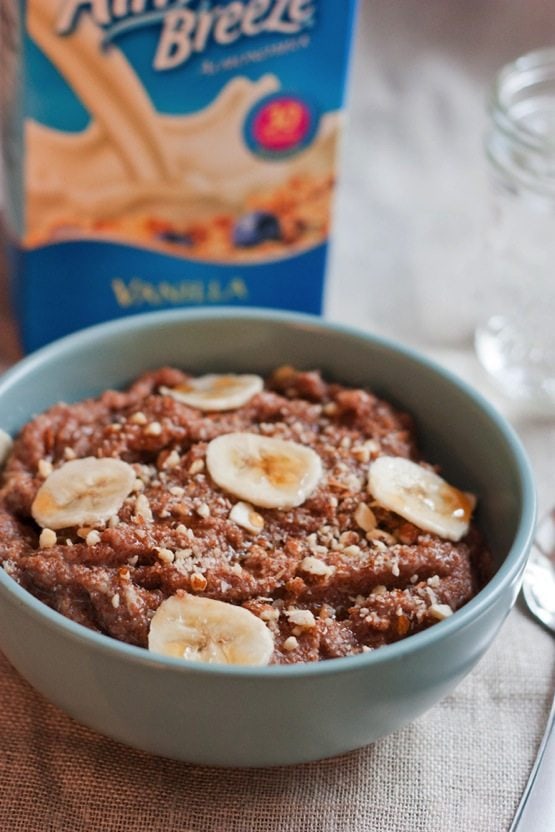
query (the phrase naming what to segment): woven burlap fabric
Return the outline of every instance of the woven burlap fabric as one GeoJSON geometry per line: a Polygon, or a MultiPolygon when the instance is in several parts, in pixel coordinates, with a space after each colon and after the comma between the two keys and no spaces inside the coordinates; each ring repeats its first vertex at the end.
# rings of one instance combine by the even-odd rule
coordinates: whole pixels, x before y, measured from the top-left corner
{"type": "Polygon", "coordinates": [[[1,832],[154,832],[337,832],[468,832],[502,832],[507,829],[539,744],[554,683],[555,646],[551,636],[515,609],[486,657],[456,691],[411,726],[362,750],[335,759],[297,767],[260,770],[218,770],[165,760],[134,751],[81,727],[41,697],[17,675],[4,658],[0,658],[0,818],[1,832]]]}
{"type": "MultiPolygon", "coordinates": [[[[369,747],[337,759],[299,767],[257,771],[207,769],[155,758],[124,747],[79,726],[31,689],[0,656],[0,832],[268,832],[506,832],[528,775],[546,719],[554,684],[555,647],[552,638],[517,609],[512,613],[486,657],[455,692],[411,726],[369,747]]],[[[423,250],[433,250],[443,236],[433,222],[429,234],[414,221],[431,210],[456,216],[456,234],[465,246],[469,228],[461,221],[475,215],[479,205],[472,177],[479,176],[481,118],[485,85],[501,63],[530,48],[554,41],[555,5],[549,0],[491,0],[487,3],[470,3],[466,0],[365,0],[362,5],[351,108],[351,131],[346,141],[329,308],[334,317],[369,328],[392,323],[396,337],[409,326],[414,315],[410,283],[400,278],[412,275],[416,242],[424,237],[423,250]]],[[[545,426],[530,425],[521,433],[532,458],[544,510],[553,500],[554,431],[545,426]]],[[[437,280],[426,294],[426,323],[447,336],[463,316],[469,286],[449,283],[445,308],[437,280]]],[[[17,349],[0,279],[0,369],[15,360],[17,349]]],[[[452,234],[426,274],[444,276],[459,252],[452,234]]]]}

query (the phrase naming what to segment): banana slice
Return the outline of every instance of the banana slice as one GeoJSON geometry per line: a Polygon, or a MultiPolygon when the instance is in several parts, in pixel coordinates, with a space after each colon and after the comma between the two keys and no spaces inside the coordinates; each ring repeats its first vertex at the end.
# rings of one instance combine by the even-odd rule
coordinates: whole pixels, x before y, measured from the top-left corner
{"type": "Polygon", "coordinates": [[[173,657],[199,662],[239,665],[268,665],[274,649],[273,636],[263,621],[246,609],[222,601],[181,593],[164,600],[155,613],[150,624],[148,646],[151,651],[173,657]]]}
{"type": "Polygon", "coordinates": [[[136,476],[132,467],[119,459],[88,457],[67,462],[48,476],[38,491],[31,508],[31,514],[40,526],[56,530],[68,527],[94,524],[106,520],[117,514],[123,502],[134,487],[136,476]]]}
{"type": "Polygon", "coordinates": [[[0,427],[0,469],[2,468],[8,457],[10,453],[13,446],[13,441],[10,435],[2,429],[0,427]]]}
{"type": "Polygon", "coordinates": [[[236,375],[230,374],[226,375],[208,374],[189,381],[173,388],[161,387],[160,391],[192,407],[205,411],[223,411],[236,409],[246,404],[252,397],[263,389],[264,382],[262,378],[256,375],[236,375]]]}
{"type": "Polygon", "coordinates": [[[322,474],[322,466],[320,458],[313,450],[296,443],[242,432],[221,435],[208,444],[206,460],[208,471],[213,480],[223,489],[241,499],[260,507],[271,508],[290,508],[302,504],[315,488],[322,474]]]}
{"type": "Polygon", "coordinates": [[[443,538],[454,541],[460,540],[468,531],[471,516],[476,503],[474,495],[456,489],[435,473],[409,460],[399,457],[381,456],[373,462],[369,470],[368,489],[377,502],[396,513],[425,531],[433,532],[443,538]]]}

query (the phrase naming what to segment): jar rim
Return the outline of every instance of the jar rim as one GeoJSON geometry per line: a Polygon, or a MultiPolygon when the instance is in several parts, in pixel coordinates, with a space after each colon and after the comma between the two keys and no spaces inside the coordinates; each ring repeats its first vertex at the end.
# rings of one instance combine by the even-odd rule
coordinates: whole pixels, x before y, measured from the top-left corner
{"type": "Polygon", "coordinates": [[[547,47],[526,53],[503,67],[497,75],[491,87],[487,102],[488,110],[496,127],[510,139],[533,151],[555,155],[555,132],[541,132],[515,117],[515,105],[525,98],[526,94],[539,84],[553,84],[553,103],[555,111],[555,47],[547,47]]]}

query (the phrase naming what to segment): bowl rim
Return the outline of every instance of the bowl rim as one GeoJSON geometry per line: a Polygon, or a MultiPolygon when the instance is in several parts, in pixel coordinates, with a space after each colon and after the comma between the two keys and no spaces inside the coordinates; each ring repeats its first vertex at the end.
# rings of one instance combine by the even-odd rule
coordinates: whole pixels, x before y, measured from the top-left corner
{"type": "Polygon", "coordinates": [[[462,392],[494,425],[510,451],[516,464],[521,498],[520,518],[514,540],[501,565],[489,582],[468,602],[451,616],[418,633],[368,652],[316,662],[261,666],[239,666],[203,663],[168,657],[91,630],[67,618],[37,599],[0,568],[0,587],[28,609],[33,616],[74,641],[90,645],[110,657],[120,657],[134,664],[171,671],[181,675],[202,675],[275,681],[282,678],[307,677],[366,670],[375,665],[399,661],[409,653],[418,652],[463,629],[485,612],[495,598],[518,577],[524,569],[534,533],[536,514],[536,492],[531,466],[517,433],[509,423],[485,397],[464,380],[413,348],[389,338],[313,315],[261,308],[219,307],[207,309],[183,309],[141,313],[91,326],[56,340],[24,358],[0,376],[0,395],[28,373],[59,354],[76,347],[95,346],[100,339],[132,331],[148,331],[167,324],[224,319],[240,321],[258,320],[342,335],[368,342],[425,367],[462,392]]]}

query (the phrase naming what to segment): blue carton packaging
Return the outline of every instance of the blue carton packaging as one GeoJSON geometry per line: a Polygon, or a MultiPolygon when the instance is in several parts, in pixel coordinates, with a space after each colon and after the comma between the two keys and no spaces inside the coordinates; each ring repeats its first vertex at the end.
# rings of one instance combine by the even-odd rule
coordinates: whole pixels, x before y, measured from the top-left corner
{"type": "Polygon", "coordinates": [[[2,23],[2,142],[7,198],[7,221],[14,252],[12,274],[15,306],[25,349],[30,350],[71,331],[104,320],[148,310],[201,305],[260,306],[320,313],[348,62],[356,0],[26,0],[3,0],[2,23]]]}

